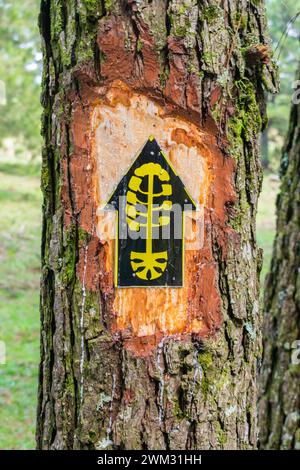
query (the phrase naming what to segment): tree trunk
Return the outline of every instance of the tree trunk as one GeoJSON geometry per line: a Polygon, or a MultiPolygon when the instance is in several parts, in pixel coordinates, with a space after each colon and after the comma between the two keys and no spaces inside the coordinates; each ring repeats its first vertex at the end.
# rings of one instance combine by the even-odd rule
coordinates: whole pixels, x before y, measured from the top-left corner
{"type": "MultiPolygon", "coordinates": [[[[90,0],[42,0],[40,20],[44,54],[42,131],[44,139],[42,186],[44,195],[43,216],[41,304],[41,357],[37,436],[38,449],[254,449],[257,442],[256,407],[256,363],[260,356],[259,273],[261,266],[261,253],[256,244],[255,217],[262,176],[259,155],[260,132],[265,122],[264,87],[274,90],[275,79],[267,42],[264,6],[261,1],[173,0],[110,1],[90,0]],[[204,224],[203,239],[199,246],[185,250],[184,269],[185,280],[182,287],[163,287],[117,288],[114,282],[114,242],[104,237],[112,229],[100,209],[132,162],[132,157],[151,134],[155,137],[196,201],[204,224]]],[[[191,224],[196,225],[196,216],[193,212],[191,224]]]]}
{"type": "Polygon", "coordinates": [[[264,350],[261,374],[260,424],[260,433],[261,445],[267,449],[300,449],[300,368],[299,364],[300,336],[300,329],[299,320],[300,316],[299,277],[300,255],[300,109],[299,103],[292,105],[289,130],[281,162],[281,187],[277,202],[277,230],[270,272],[267,277],[264,304],[265,317],[264,322],[264,350]]]}

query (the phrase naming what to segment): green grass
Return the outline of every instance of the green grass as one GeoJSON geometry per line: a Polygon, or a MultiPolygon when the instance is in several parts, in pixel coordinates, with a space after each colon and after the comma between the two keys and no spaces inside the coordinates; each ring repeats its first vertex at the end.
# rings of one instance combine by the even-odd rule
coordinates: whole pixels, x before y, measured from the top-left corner
{"type": "MultiPolygon", "coordinates": [[[[41,200],[38,171],[36,167],[22,165],[0,164],[0,339],[6,343],[7,361],[5,365],[0,365],[0,449],[31,449],[35,447],[34,433],[35,425],[38,364],[39,360],[39,258],[40,248],[41,200]]],[[[259,245],[264,249],[265,255],[262,277],[266,274],[269,265],[275,228],[275,200],[278,187],[278,182],[268,174],[265,178],[259,206],[257,225],[259,245]]]]}
{"type": "Polygon", "coordinates": [[[6,343],[6,364],[0,366],[0,449],[31,449],[35,447],[34,436],[36,405],[38,363],[39,359],[39,280],[40,262],[39,257],[41,214],[41,198],[37,168],[33,166],[1,164],[0,169],[0,329],[0,340],[6,343]]]}

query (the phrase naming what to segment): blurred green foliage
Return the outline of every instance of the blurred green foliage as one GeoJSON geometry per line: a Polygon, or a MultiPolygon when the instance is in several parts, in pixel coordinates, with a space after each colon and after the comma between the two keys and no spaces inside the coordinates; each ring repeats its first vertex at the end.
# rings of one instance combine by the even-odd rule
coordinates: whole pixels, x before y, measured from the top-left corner
{"type": "Polygon", "coordinates": [[[41,112],[40,101],[41,62],[40,41],[38,27],[39,0],[0,0],[0,80],[5,84],[6,98],[6,104],[2,104],[0,108],[0,145],[6,137],[19,142],[19,150],[23,148],[34,156],[40,154],[41,139],[40,134],[40,116],[41,112]]]}
{"type": "Polygon", "coordinates": [[[39,171],[36,166],[20,164],[4,164],[0,163],[0,218],[1,222],[0,231],[0,340],[6,343],[6,364],[0,364],[0,449],[33,449],[35,445],[34,437],[35,429],[38,375],[39,349],[39,290],[40,268],[41,202],[39,171]]]}

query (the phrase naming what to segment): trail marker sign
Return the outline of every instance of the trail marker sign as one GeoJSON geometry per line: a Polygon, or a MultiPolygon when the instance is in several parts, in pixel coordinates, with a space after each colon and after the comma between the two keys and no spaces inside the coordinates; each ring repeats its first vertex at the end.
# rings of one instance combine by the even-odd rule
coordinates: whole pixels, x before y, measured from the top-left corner
{"type": "Polygon", "coordinates": [[[151,136],[148,140],[127,172],[123,177],[105,205],[106,210],[116,210],[118,214],[117,221],[118,227],[116,241],[115,264],[115,285],[119,287],[166,287],[183,287],[184,241],[184,211],[196,210],[196,205],[183,183],[161,149],[155,138],[151,136]]]}

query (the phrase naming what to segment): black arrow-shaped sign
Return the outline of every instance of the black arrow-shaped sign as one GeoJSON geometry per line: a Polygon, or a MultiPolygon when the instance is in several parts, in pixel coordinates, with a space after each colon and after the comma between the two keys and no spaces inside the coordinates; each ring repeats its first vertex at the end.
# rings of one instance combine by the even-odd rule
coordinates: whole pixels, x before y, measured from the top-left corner
{"type": "Polygon", "coordinates": [[[196,205],[155,139],[151,136],[104,206],[106,210],[116,210],[118,214],[118,227],[116,244],[115,285],[121,287],[145,287],[166,286],[179,287],[183,286],[184,258],[184,210],[196,210],[196,205]]]}

